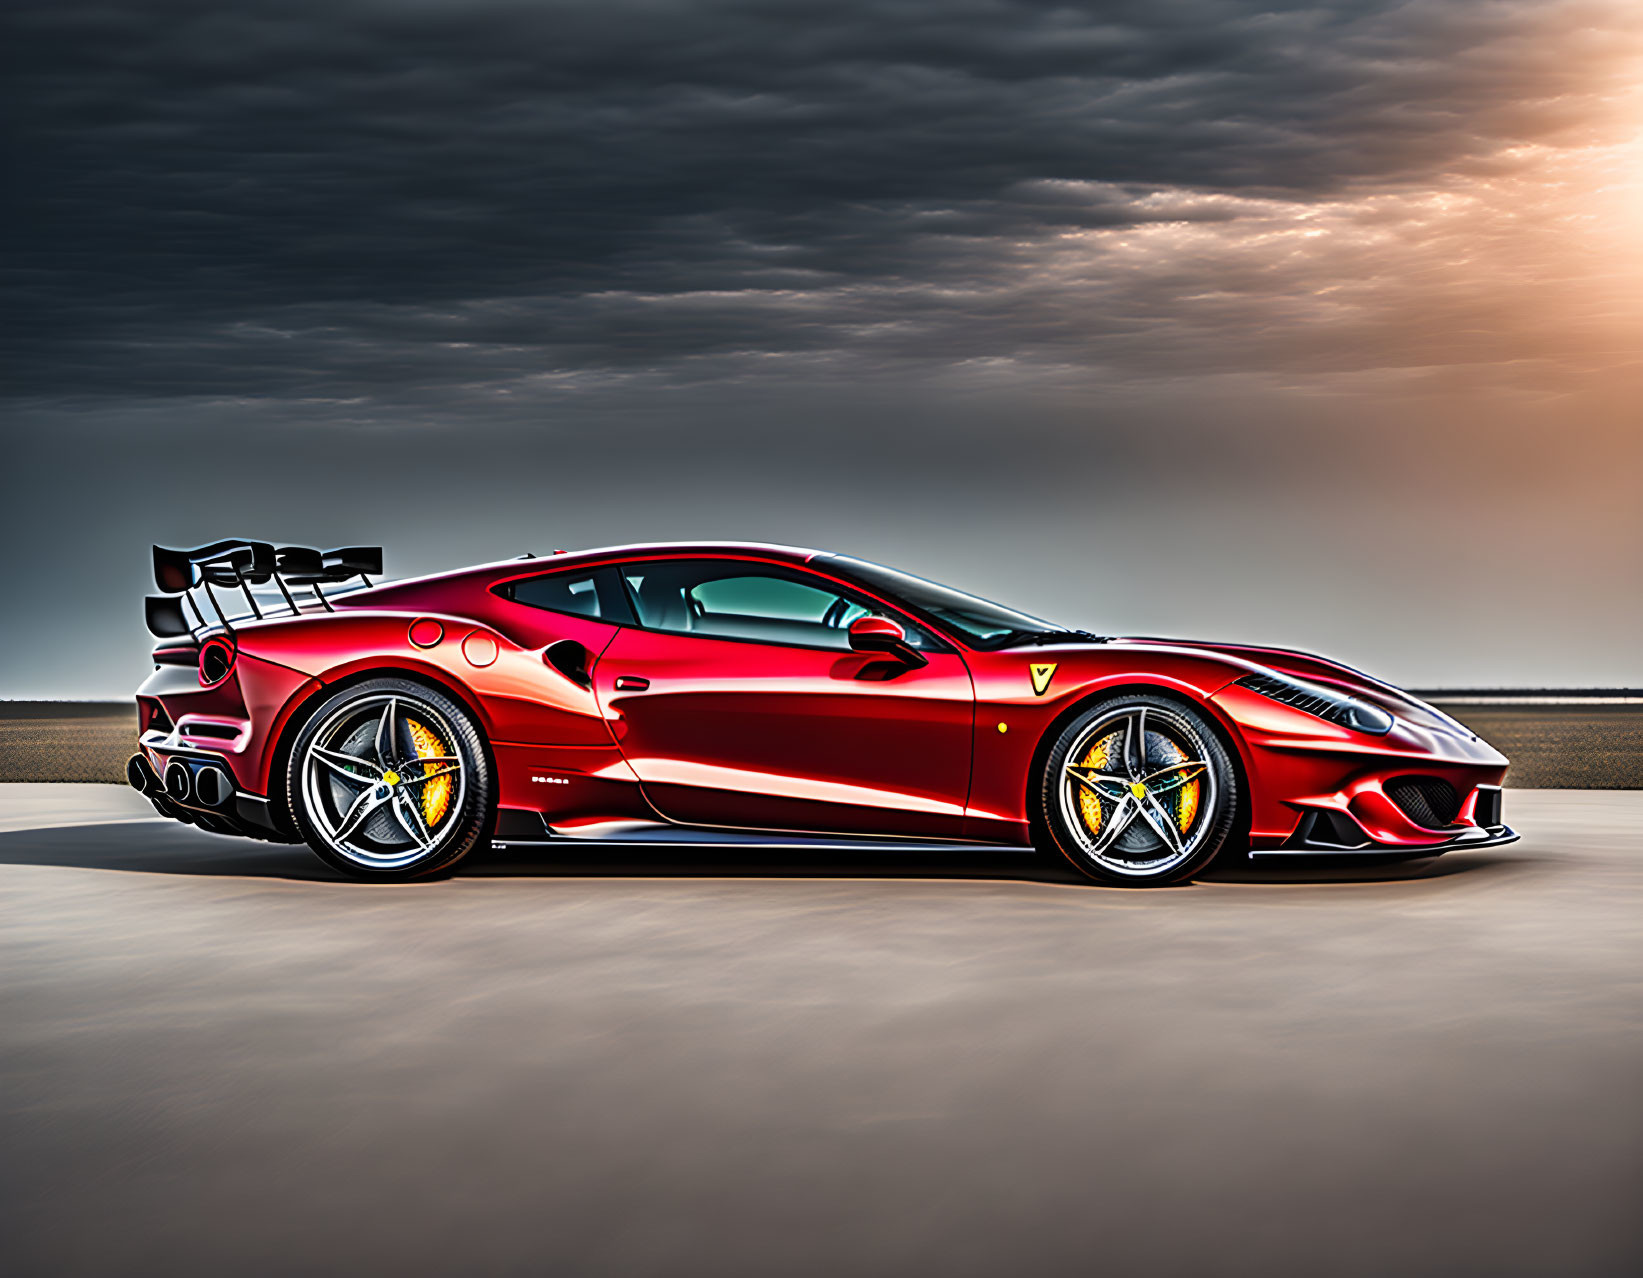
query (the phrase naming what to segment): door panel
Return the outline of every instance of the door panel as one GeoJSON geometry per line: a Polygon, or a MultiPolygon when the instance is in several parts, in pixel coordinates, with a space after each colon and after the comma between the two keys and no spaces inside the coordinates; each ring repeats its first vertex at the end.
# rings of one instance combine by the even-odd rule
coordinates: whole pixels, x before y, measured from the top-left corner
{"type": "Polygon", "coordinates": [[[582,646],[585,668],[596,668],[601,653],[630,617],[620,583],[610,570],[539,573],[507,584],[489,600],[489,619],[502,635],[525,651],[517,655],[507,652],[490,667],[469,672],[468,683],[481,693],[491,719],[501,810],[535,814],[557,829],[593,821],[654,816],[619,751],[594,692],[544,658],[547,647],[571,639],[582,646]]]}
{"type": "Polygon", "coordinates": [[[856,833],[961,837],[969,782],[974,697],[968,669],[956,653],[930,651],[928,665],[913,670],[873,655],[624,628],[608,645],[595,671],[595,688],[623,752],[653,805],[670,819],[686,823],[856,833]]]}

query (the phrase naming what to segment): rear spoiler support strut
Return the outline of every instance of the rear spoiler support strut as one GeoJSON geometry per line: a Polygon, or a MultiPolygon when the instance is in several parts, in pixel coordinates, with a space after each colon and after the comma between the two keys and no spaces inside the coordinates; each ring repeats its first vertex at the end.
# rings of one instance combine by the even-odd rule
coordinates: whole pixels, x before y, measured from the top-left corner
{"type": "Polygon", "coordinates": [[[372,575],[382,575],[381,547],[343,547],[325,551],[292,545],[276,549],[271,543],[230,538],[186,551],[153,546],[154,578],[163,595],[147,597],[144,610],[149,629],[161,639],[194,634],[180,601],[186,601],[201,630],[209,626],[192,591],[202,587],[223,629],[232,637],[235,622],[266,617],[251,587],[273,582],[293,617],[302,614],[291,588],[306,585],[326,612],[335,611],[322,586],[347,582],[357,575],[369,588],[372,575]],[[212,587],[234,587],[243,594],[250,613],[231,617],[212,587]]]}

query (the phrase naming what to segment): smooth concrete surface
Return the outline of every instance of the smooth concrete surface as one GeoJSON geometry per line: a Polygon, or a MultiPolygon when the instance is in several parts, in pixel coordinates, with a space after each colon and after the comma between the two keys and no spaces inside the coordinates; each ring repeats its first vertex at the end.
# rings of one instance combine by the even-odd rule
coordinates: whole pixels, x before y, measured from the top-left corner
{"type": "Polygon", "coordinates": [[[65,782],[61,783],[20,783],[0,784],[0,832],[92,825],[140,820],[161,821],[149,801],[128,786],[102,783],[65,782]]]}
{"type": "MultiPolygon", "coordinates": [[[[689,850],[572,863],[496,854],[449,881],[391,887],[336,882],[302,849],[243,843],[154,822],[0,833],[0,1273],[31,1274],[1110,1275],[1609,1275],[1643,1270],[1643,794],[1515,790],[1506,803],[1522,844],[1399,868],[1243,870],[1178,890],[1094,889],[1025,857],[902,854],[889,861],[689,850]]],[[[0,812],[33,800],[4,788],[0,812]]]]}

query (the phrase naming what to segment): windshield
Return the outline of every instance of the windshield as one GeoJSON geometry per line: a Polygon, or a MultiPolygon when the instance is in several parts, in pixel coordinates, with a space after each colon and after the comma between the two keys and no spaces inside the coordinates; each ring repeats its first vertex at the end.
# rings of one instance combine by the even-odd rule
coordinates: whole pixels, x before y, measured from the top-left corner
{"type": "Polygon", "coordinates": [[[834,554],[817,555],[818,566],[827,566],[949,628],[973,646],[985,650],[1004,648],[1023,636],[1064,632],[1064,628],[1040,619],[924,579],[857,558],[834,554]]]}

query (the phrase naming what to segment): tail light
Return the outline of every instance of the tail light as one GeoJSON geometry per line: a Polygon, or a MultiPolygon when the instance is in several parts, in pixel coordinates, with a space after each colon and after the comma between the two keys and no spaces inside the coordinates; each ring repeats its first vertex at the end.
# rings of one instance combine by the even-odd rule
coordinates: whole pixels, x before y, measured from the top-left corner
{"type": "Polygon", "coordinates": [[[218,636],[205,641],[200,650],[199,661],[199,673],[201,685],[208,687],[222,682],[232,673],[237,657],[237,647],[225,638],[218,636]]]}

